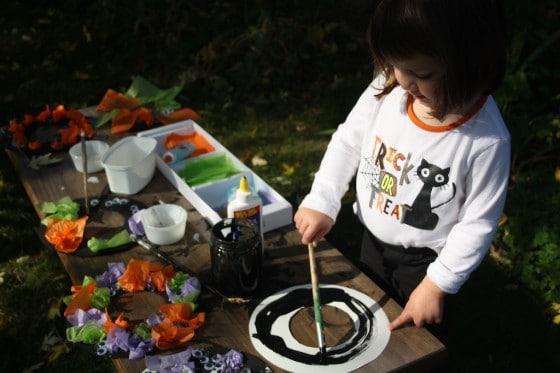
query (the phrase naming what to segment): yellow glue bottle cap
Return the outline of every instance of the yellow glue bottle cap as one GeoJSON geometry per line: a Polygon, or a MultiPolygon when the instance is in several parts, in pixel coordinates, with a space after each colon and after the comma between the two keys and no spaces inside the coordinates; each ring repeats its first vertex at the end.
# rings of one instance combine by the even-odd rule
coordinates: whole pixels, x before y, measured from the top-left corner
{"type": "Polygon", "coordinates": [[[246,193],[251,191],[249,188],[247,178],[244,176],[242,176],[240,180],[239,189],[240,192],[242,192],[246,193]]]}

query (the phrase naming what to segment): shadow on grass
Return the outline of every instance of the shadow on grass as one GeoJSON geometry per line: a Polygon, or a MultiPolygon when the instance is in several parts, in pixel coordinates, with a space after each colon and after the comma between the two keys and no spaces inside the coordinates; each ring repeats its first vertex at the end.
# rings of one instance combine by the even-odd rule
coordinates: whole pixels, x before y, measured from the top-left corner
{"type": "Polygon", "coordinates": [[[550,315],[543,311],[545,307],[535,296],[522,287],[510,282],[503,268],[499,267],[491,258],[487,257],[476,272],[475,271],[458,296],[454,318],[451,329],[450,354],[450,371],[499,371],[503,372],[560,371],[560,357],[558,353],[558,341],[560,341],[560,328],[551,322],[550,315]]]}

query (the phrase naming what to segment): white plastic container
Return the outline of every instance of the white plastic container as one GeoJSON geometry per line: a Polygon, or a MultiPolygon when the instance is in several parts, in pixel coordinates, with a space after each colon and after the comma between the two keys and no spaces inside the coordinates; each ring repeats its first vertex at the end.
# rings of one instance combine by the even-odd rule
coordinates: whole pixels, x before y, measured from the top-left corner
{"type": "MultiPolygon", "coordinates": [[[[97,140],[89,140],[85,142],[87,161],[87,173],[93,173],[98,172],[103,170],[103,166],[101,160],[105,152],[109,149],[109,145],[105,142],[97,140]]],[[[78,142],[71,147],[69,151],[70,156],[77,171],[83,172],[82,142],[78,142]]]]}
{"type": "Polygon", "coordinates": [[[228,203],[227,208],[227,218],[246,218],[255,221],[261,235],[261,240],[264,232],[263,230],[262,207],[262,202],[261,198],[253,194],[250,188],[246,176],[241,176],[239,186],[235,194],[235,198],[228,203]]]}
{"type": "Polygon", "coordinates": [[[118,141],[110,147],[104,155],[101,162],[105,170],[107,177],[110,190],[114,193],[131,195],[137,193],[149,183],[153,176],[155,171],[156,157],[155,150],[158,142],[155,139],[147,137],[129,136],[118,141]]]}
{"type": "Polygon", "coordinates": [[[181,206],[173,204],[161,204],[152,206],[145,210],[142,214],[141,220],[144,230],[149,241],[157,245],[170,245],[178,242],[184,237],[186,228],[187,216],[187,211],[181,206]]]}
{"type": "Polygon", "coordinates": [[[187,224],[187,210],[178,205],[170,204],[162,204],[160,205],[155,205],[146,209],[142,214],[142,225],[146,233],[146,237],[153,243],[157,245],[171,245],[180,241],[185,235],[185,231],[187,224]]]}

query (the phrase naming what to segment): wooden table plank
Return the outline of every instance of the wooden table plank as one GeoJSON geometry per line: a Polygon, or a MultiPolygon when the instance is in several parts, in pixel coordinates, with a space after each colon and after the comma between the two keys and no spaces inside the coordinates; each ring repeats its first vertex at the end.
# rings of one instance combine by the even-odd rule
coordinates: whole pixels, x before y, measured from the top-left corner
{"type": "MultiPolygon", "coordinates": [[[[248,331],[249,319],[252,311],[263,298],[291,286],[310,283],[309,265],[306,246],[300,244],[301,237],[292,225],[265,234],[265,266],[263,287],[252,302],[239,306],[204,290],[199,301],[201,309],[207,312],[207,322],[197,333],[192,343],[211,344],[232,348],[259,356],[251,342],[248,331]]],[[[186,208],[189,214],[185,238],[177,244],[161,248],[205,283],[211,283],[209,239],[209,225],[193,207],[157,170],[154,179],[139,193],[131,197],[150,206],[161,201],[179,204],[186,208]]],[[[388,345],[382,354],[369,364],[356,372],[415,371],[429,371],[443,363],[446,357],[446,348],[424,328],[408,327],[393,332],[388,345]]],[[[66,196],[76,200],[84,198],[81,174],[75,170],[69,157],[66,153],[56,154],[64,159],[61,163],[36,170],[27,167],[27,160],[23,155],[12,151],[7,152],[33,205],[45,201],[54,201],[66,196]]],[[[316,254],[319,282],[323,284],[334,284],[355,289],[366,294],[380,304],[390,320],[396,318],[402,310],[400,306],[386,295],[381,289],[328,242],[322,241],[316,249],[316,254]]],[[[126,251],[109,255],[82,257],[60,253],[58,254],[73,283],[80,284],[85,275],[97,275],[106,270],[108,262],[120,261],[126,263],[131,258],[161,262],[155,256],[138,246],[126,251]]],[[[143,293],[137,293],[118,300],[122,306],[132,308],[130,316],[134,318],[157,311],[159,300],[143,293]]],[[[145,368],[143,360],[114,359],[115,366],[121,372],[140,372],[145,368]]],[[[88,183],[89,199],[98,196],[107,184],[105,173],[90,174],[99,180],[97,184],[88,183]]],[[[283,370],[268,363],[275,372],[283,372],[283,370]]]]}

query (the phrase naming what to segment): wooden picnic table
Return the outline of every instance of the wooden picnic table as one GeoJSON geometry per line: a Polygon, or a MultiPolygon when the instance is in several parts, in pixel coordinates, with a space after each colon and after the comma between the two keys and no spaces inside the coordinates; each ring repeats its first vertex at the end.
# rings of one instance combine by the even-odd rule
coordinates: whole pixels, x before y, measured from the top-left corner
{"type": "MultiPolygon", "coordinates": [[[[260,356],[252,344],[248,329],[249,319],[252,311],[263,298],[295,285],[310,284],[310,275],[307,247],[301,244],[301,237],[292,224],[265,234],[264,276],[261,289],[251,302],[244,304],[234,304],[217,295],[203,290],[198,302],[200,309],[206,312],[206,323],[197,332],[190,345],[210,345],[232,348],[259,357],[275,372],[285,371],[267,361],[267,356],[260,356]]],[[[148,207],[161,201],[182,205],[189,212],[185,238],[177,244],[159,248],[181,264],[205,283],[211,283],[209,239],[209,224],[157,169],[152,181],[140,192],[132,196],[116,196],[136,199],[148,207]]],[[[447,357],[446,347],[424,328],[406,327],[391,333],[389,343],[379,357],[356,372],[414,371],[429,371],[442,365],[447,357]]],[[[28,158],[19,152],[7,150],[10,159],[33,205],[47,201],[56,201],[66,196],[76,200],[84,199],[82,174],[76,171],[67,152],[57,153],[62,162],[35,170],[28,167],[28,158]]],[[[344,286],[366,294],[379,304],[390,320],[395,319],[403,309],[368,277],[327,241],[321,241],[316,250],[317,271],[320,283],[344,286]]],[[[107,262],[127,262],[132,258],[166,264],[139,245],[126,250],[108,255],[86,256],[58,253],[59,257],[74,284],[81,284],[85,275],[95,276],[107,270],[107,262]]],[[[160,305],[166,302],[161,296],[146,291],[121,295],[117,305],[127,312],[125,317],[130,320],[142,320],[158,310],[160,305]]],[[[308,317],[299,317],[293,326],[298,331],[301,342],[316,343],[316,332],[313,321],[313,316],[310,312],[308,317]]],[[[114,364],[119,372],[140,372],[145,369],[144,359],[130,360],[126,358],[114,358],[114,364]]],[[[88,182],[88,199],[102,194],[108,183],[104,171],[89,175],[98,179],[97,183],[88,182]]],[[[325,327],[327,342],[343,338],[344,331],[325,327]]],[[[95,137],[113,143],[119,139],[99,130],[95,137]]],[[[44,217],[37,209],[39,217],[44,217]]]]}

